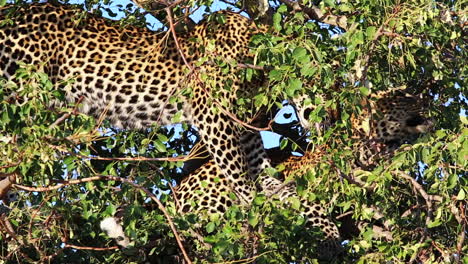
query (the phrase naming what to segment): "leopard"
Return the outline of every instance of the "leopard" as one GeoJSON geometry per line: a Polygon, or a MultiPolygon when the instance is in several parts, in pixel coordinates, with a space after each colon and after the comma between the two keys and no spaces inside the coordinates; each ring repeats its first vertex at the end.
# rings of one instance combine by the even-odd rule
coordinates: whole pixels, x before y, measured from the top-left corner
{"type": "MultiPolygon", "coordinates": [[[[385,92],[380,92],[369,97],[370,109],[352,117],[353,137],[358,140],[354,152],[356,163],[352,164],[354,169],[370,169],[371,165],[384,156],[388,158],[389,151],[393,151],[402,143],[411,143],[420,135],[428,132],[432,129],[433,123],[432,119],[427,116],[428,105],[426,100],[418,95],[413,95],[400,89],[391,89],[385,92]],[[381,147],[376,149],[375,145],[369,146],[369,142],[378,142],[381,147]],[[372,125],[364,123],[371,121],[372,125]]],[[[259,185],[256,192],[264,192],[267,197],[276,197],[287,204],[288,198],[294,197],[299,200],[302,206],[298,213],[305,217],[308,225],[319,229],[329,241],[334,241],[334,246],[328,246],[321,257],[326,259],[330,256],[336,256],[343,249],[338,245],[341,238],[337,225],[331,220],[322,204],[300,197],[296,191],[293,178],[302,176],[322,162],[325,155],[328,150],[327,146],[317,146],[305,152],[303,156],[292,156],[279,164],[282,180],[264,175],[258,177],[259,185]]],[[[223,176],[216,164],[211,160],[203,165],[185,178],[181,182],[174,190],[176,199],[179,205],[179,213],[207,212],[211,214],[226,212],[230,206],[242,203],[228,195],[237,191],[231,188],[227,178],[223,176]]],[[[242,145],[254,147],[246,150],[251,155],[259,157],[264,162],[263,167],[273,166],[264,152],[258,136],[250,135],[251,143],[242,145]]],[[[304,114],[300,120],[303,126],[310,126],[304,114]]],[[[304,108],[298,109],[298,117],[307,112],[304,108]]]]}
{"type": "Polygon", "coordinates": [[[0,76],[12,81],[16,71],[22,63],[35,66],[37,70],[46,73],[57,88],[63,91],[68,102],[79,102],[81,113],[96,116],[104,115],[113,127],[127,129],[148,129],[154,124],[162,126],[182,122],[186,122],[196,127],[203,143],[207,146],[215,163],[230,180],[233,188],[238,190],[240,198],[249,201],[254,188],[248,177],[248,161],[242,150],[240,140],[242,129],[223,107],[212,107],[233,104],[239,94],[247,94],[257,86],[257,81],[248,82],[243,80],[241,68],[232,67],[227,73],[217,65],[215,61],[236,62],[246,62],[252,57],[249,47],[250,38],[263,30],[249,19],[234,12],[220,11],[214,15],[224,18],[222,22],[206,19],[185,33],[177,33],[176,37],[169,31],[156,32],[133,26],[120,27],[108,19],[89,13],[83,14],[82,10],[73,6],[48,2],[28,4],[21,6],[8,5],[0,8],[0,21],[5,21],[0,28],[0,76]],[[196,63],[205,58],[207,63],[196,63]],[[207,76],[206,82],[202,76],[207,76]]]}

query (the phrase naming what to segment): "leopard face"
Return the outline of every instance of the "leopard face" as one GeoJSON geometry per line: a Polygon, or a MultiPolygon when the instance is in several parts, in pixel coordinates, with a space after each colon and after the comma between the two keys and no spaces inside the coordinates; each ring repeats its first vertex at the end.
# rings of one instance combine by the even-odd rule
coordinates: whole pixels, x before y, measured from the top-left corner
{"type": "MultiPolygon", "coordinates": [[[[389,144],[397,144],[408,143],[412,141],[419,135],[429,132],[433,128],[433,123],[431,119],[427,117],[428,104],[428,100],[417,95],[412,95],[400,90],[391,90],[384,92],[380,92],[361,101],[362,112],[358,115],[354,115],[351,120],[352,132],[355,138],[364,138],[378,142],[389,144]]],[[[306,101],[307,96],[303,95],[302,97],[294,99],[298,118],[302,126],[307,129],[314,129],[314,124],[309,122],[309,115],[317,106],[310,104],[305,105],[301,103],[306,101]]],[[[331,119],[338,118],[333,116],[331,119]]]]}
{"type": "Polygon", "coordinates": [[[385,145],[389,148],[396,148],[401,144],[413,142],[419,135],[429,132],[433,126],[433,121],[427,117],[428,105],[428,101],[417,95],[408,94],[400,90],[391,90],[387,92],[379,93],[368,100],[368,104],[363,102],[363,110],[360,116],[353,116],[352,121],[353,133],[354,137],[358,139],[385,145]]]}

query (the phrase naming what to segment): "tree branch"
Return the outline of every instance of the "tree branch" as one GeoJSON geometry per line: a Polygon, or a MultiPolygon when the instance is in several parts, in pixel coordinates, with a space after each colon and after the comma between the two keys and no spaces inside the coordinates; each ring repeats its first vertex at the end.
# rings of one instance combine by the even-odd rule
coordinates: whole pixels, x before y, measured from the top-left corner
{"type": "Polygon", "coordinates": [[[147,189],[127,179],[119,177],[107,175],[99,175],[95,176],[81,179],[65,181],[61,184],[53,186],[45,187],[31,187],[14,184],[14,188],[15,187],[22,190],[34,192],[45,192],[59,189],[66,186],[76,184],[95,181],[100,180],[106,180],[117,181],[121,182],[126,183],[143,192],[151,198],[158,206],[158,207],[163,213],[176,239],[178,245],[183,255],[186,262],[190,264],[192,263],[186,252],[181,239],[173,222],[171,217],[163,205],[156,196],[147,189]]]}
{"type": "Polygon", "coordinates": [[[433,206],[431,200],[433,200],[431,196],[427,194],[427,193],[421,185],[412,177],[402,172],[397,171],[399,172],[393,172],[398,176],[405,179],[410,182],[415,190],[419,192],[419,193],[424,199],[426,203],[427,208],[426,225],[430,224],[432,216],[433,210],[433,206]]]}
{"type": "Polygon", "coordinates": [[[0,173],[0,177],[5,177],[4,179],[0,180],[0,199],[4,199],[9,192],[10,189],[15,182],[16,182],[17,174],[16,172],[11,172],[13,173],[0,173]]]}

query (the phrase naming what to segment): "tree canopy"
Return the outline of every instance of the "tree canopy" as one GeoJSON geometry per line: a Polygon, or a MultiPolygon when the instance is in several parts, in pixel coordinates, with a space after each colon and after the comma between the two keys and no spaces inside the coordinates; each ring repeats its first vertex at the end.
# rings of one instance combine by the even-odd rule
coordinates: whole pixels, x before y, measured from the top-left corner
{"type": "MultiPolygon", "coordinates": [[[[468,154],[466,106],[466,47],[467,3],[463,1],[322,0],[304,1],[279,0],[266,2],[248,1],[221,1],[224,8],[240,11],[270,28],[267,33],[254,36],[250,44],[256,59],[243,69],[247,79],[264,73],[269,82],[253,95],[239,99],[235,107],[230,109],[240,120],[262,108],[282,107],[282,100],[308,94],[306,102],[315,106],[308,120],[324,125],[331,119],[330,112],[336,111],[333,123],[307,133],[294,121],[270,126],[282,135],[280,144],[272,156],[304,153],[306,145],[328,148],[319,164],[296,179],[298,194],[324,205],[342,233],[344,253],[335,262],[343,263],[468,263],[466,241],[468,180],[466,170],[468,154]],[[351,117],[366,111],[362,101],[372,94],[402,87],[427,97],[434,129],[411,144],[401,146],[394,156],[380,160],[371,170],[354,170],[351,164],[354,158],[351,117]],[[352,183],[343,175],[357,175],[363,184],[352,183]]],[[[193,263],[316,263],[319,232],[306,229],[303,218],[292,209],[278,206],[275,201],[259,193],[249,208],[234,206],[223,216],[205,217],[193,214],[179,215],[170,190],[184,175],[183,164],[194,158],[192,150],[198,139],[195,129],[185,124],[166,127],[153,127],[144,131],[124,131],[111,126],[106,121],[83,115],[76,111],[78,103],[65,103],[63,91],[56,90],[47,75],[37,70],[37,65],[24,65],[17,72],[13,81],[0,80],[0,194],[5,200],[0,206],[0,262],[5,263],[29,262],[82,263],[139,263],[145,261],[168,263],[182,252],[175,236],[179,237],[193,263]],[[131,246],[122,249],[99,228],[100,221],[118,213],[131,246]],[[52,100],[64,101],[60,106],[50,107],[52,100]],[[17,196],[7,201],[6,193],[17,196]],[[11,96],[13,90],[17,93],[13,104],[11,96]]],[[[208,0],[136,2],[147,11],[116,2],[86,1],[86,7],[111,16],[118,11],[126,13],[126,18],[115,22],[124,27],[129,24],[146,25],[145,16],[152,15],[176,35],[192,28],[192,21],[186,16],[199,9],[209,15],[219,3],[208,0]]],[[[276,176],[281,167],[266,172],[276,176]]],[[[9,22],[0,17],[0,27],[9,22]]],[[[227,70],[234,66],[221,64],[227,70]]]]}

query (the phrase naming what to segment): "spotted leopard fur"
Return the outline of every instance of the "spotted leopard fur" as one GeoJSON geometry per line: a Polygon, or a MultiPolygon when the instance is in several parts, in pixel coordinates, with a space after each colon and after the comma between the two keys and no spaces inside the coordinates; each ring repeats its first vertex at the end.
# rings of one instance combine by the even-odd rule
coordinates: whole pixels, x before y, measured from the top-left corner
{"type": "Polygon", "coordinates": [[[183,114],[180,120],[190,122],[196,126],[214,161],[224,174],[231,179],[230,183],[240,191],[239,196],[245,200],[250,200],[253,187],[246,179],[245,175],[248,171],[247,160],[240,146],[240,129],[233,120],[221,111],[214,109],[215,101],[232,104],[239,90],[244,93],[253,86],[241,81],[239,70],[233,69],[226,73],[212,63],[203,64],[194,70],[186,65],[180,51],[184,54],[186,61],[193,67],[200,58],[207,56],[211,62],[221,58],[225,61],[245,61],[249,56],[248,44],[251,36],[259,30],[250,20],[238,14],[227,12],[217,14],[225,17],[225,23],[202,22],[186,35],[179,34],[178,41],[182,50],[177,49],[175,40],[166,32],[152,32],[146,29],[133,27],[122,28],[115,25],[109,20],[90,14],[83,17],[79,10],[71,6],[48,3],[26,5],[22,7],[7,6],[0,9],[0,20],[10,21],[0,28],[0,75],[10,80],[14,75],[21,62],[34,65],[40,70],[48,74],[55,85],[65,91],[67,99],[72,102],[81,101],[81,112],[98,116],[104,113],[115,127],[141,129],[150,127],[154,123],[164,125],[173,123],[173,118],[180,108],[183,114]],[[203,47],[214,44],[215,50],[202,52],[203,47]],[[183,91],[192,91],[191,96],[182,96],[183,91]],[[170,100],[171,96],[179,99],[175,104],[170,100]],[[201,81],[203,73],[208,77],[206,82],[201,81]],[[215,92],[220,95],[218,100],[212,96],[215,92]],[[231,82],[231,88],[224,87],[231,82]],[[64,82],[70,79],[74,81],[64,82]]]}
{"type": "Polygon", "coordinates": [[[364,169],[371,169],[375,164],[379,160],[385,157],[389,157],[401,144],[413,142],[419,135],[429,132],[433,126],[433,120],[427,116],[427,111],[429,106],[428,100],[420,95],[414,95],[402,89],[392,89],[388,91],[380,92],[371,96],[367,102],[362,102],[363,110],[361,114],[352,118],[353,137],[356,141],[354,148],[357,166],[364,169]]]}
{"type": "MultiPolygon", "coordinates": [[[[230,179],[225,177],[214,162],[209,161],[184,179],[175,189],[175,195],[179,205],[179,213],[195,212],[197,213],[206,212],[212,214],[226,212],[228,208],[234,204],[246,206],[249,206],[252,201],[245,203],[230,194],[237,194],[238,190],[231,188],[230,179]]],[[[320,242],[318,250],[319,254],[318,257],[325,260],[329,260],[337,256],[342,250],[340,243],[341,240],[338,228],[327,216],[326,211],[320,203],[310,201],[304,197],[299,197],[296,191],[295,186],[292,182],[285,184],[281,181],[270,176],[257,172],[258,177],[256,180],[258,192],[263,192],[267,197],[279,199],[284,205],[289,206],[289,198],[298,199],[302,206],[298,213],[305,217],[308,227],[316,228],[323,233],[324,239],[320,242]]],[[[259,167],[267,168],[272,166],[263,148],[263,144],[258,133],[247,133],[242,136],[243,145],[250,149],[250,155],[260,157],[258,159],[263,164],[259,167]]]]}

